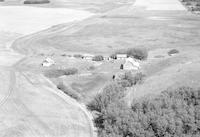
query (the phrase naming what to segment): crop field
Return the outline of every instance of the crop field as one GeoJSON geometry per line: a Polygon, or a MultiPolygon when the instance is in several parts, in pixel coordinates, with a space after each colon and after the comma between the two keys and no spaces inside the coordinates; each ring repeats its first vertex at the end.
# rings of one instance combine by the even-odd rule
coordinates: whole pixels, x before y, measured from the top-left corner
{"type": "Polygon", "coordinates": [[[90,13],[85,11],[69,9],[49,8],[36,7],[22,6],[1,6],[0,9],[0,16],[1,20],[3,20],[0,24],[0,30],[3,30],[9,32],[22,34],[22,35],[34,33],[41,30],[46,29],[54,25],[70,22],[81,20],[88,17],[92,15],[94,15],[90,13]]]}

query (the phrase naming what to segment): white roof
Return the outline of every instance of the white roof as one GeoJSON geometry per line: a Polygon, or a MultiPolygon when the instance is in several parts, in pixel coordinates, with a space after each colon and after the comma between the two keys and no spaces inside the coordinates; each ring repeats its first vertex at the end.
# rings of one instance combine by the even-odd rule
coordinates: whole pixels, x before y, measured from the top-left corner
{"type": "Polygon", "coordinates": [[[94,57],[94,55],[90,54],[85,54],[82,56],[87,57],[94,57]]]}
{"type": "Polygon", "coordinates": [[[127,55],[128,54],[118,54],[115,56],[120,57],[125,57],[126,59],[127,55]]]}
{"type": "Polygon", "coordinates": [[[54,60],[48,57],[45,59],[45,61],[50,63],[54,63],[54,60]]]}
{"type": "Polygon", "coordinates": [[[138,70],[140,68],[140,64],[134,59],[130,57],[128,59],[127,57],[125,64],[124,65],[124,69],[133,70],[138,70]]]}

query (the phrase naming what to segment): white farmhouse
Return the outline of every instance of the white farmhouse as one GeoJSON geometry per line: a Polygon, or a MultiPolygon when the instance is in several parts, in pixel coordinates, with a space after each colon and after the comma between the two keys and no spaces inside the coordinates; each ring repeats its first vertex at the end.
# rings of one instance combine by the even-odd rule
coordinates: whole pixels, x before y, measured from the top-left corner
{"type": "Polygon", "coordinates": [[[126,59],[127,58],[127,54],[117,54],[116,56],[118,60],[126,59]]]}
{"type": "Polygon", "coordinates": [[[140,69],[140,65],[139,62],[136,61],[136,59],[130,57],[128,58],[127,58],[123,67],[124,70],[136,70],[140,69]]]}
{"type": "Polygon", "coordinates": [[[51,67],[49,66],[55,65],[55,64],[54,60],[48,57],[43,61],[42,66],[47,67],[51,67]]]}

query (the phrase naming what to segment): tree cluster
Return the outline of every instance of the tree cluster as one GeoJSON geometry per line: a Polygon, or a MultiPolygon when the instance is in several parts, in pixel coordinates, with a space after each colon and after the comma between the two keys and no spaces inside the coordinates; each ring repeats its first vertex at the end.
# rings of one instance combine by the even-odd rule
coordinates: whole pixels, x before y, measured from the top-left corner
{"type": "Polygon", "coordinates": [[[102,93],[97,96],[94,101],[89,104],[88,106],[91,110],[96,111],[100,114],[98,116],[95,120],[96,125],[98,129],[99,137],[198,137],[200,134],[200,90],[190,88],[186,87],[182,87],[174,90],[169,90],[163,91],[160,95],[153,97],[146,97],[138,100],[134,100],[131,106],[132,107],[128,107],[123,99],[125,95],[125,90],[117,84],[112,84],[107,86],[102,93]]]}
{"type": "Polygon", "coordinates": [[[27,0],[23,2],[25,3],[23,4],[43,4],[50,3],[50,1],[48,0],[27,0]]]}
{"type": "Polygon", "coordinates": [[[92,60],[95,61],[103,61],[104,59],[105,58],[101,55],[97,55],[93,57],[92,60]]]}

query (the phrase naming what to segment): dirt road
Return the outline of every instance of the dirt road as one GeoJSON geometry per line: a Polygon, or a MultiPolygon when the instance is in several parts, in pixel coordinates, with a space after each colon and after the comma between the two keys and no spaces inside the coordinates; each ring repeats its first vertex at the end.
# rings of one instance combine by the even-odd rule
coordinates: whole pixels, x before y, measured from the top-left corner
{"type": "Polygon", "coordinates": [[[41,75],[26,71],[26,72],[20,70],[18,66],[22,62],[26,61],[26,58],[23,56],[5,48],[6,47],[0,47],[0,110],[0,137],[67,137],[93,137],[97,135],[94,132],[94,128],[91,115],[88,112],[85,107],[77,102],[76,101],[57,89],[51,82],[41,75]]]}
{"type": "Polygon", "coordinates": [[[0,70],[2,78],[0,82],[1,83],[0,102],[0,131],[1,129],[0,137],[39,137],[94,137],[94,131],[92,122],[90,116],[85,108],[79,104],[74,100],[56,89],[53,84],[52,84],[41,75],[34,74],[30,72],[21,72],[15,69],[18,63],[10,66],[5,66],[5,63],[2,63],[0,70]]]}

